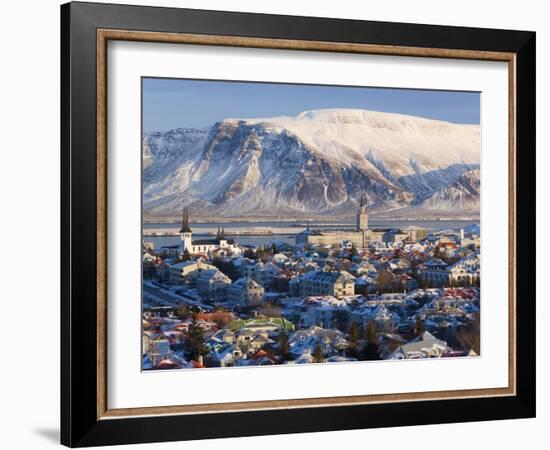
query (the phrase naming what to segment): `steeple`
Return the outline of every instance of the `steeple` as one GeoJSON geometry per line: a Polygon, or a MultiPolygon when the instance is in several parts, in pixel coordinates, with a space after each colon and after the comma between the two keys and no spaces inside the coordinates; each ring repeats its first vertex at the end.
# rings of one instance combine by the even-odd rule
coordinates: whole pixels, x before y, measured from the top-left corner
{"type": "Polygon", "coordinates": [[[220,225],[218,223],[217,236],[216,234],[216,239],[220,239],[221,235],[220,225]]]}
{"type": "Polygon", "coordinates": [[[362,192],[360,199],[360,203],[359,208],[356,215],[356,231],[366,231],[368,228],[368,217],[367,206],[365,198],[362,192]]]}
{"type": "Polygon", "coordinates": [[[367,202],[366,197],[364,193],[361,193],[360,199],[360,203],[359,205],[360,211],[365,212],[367,211],[367,202]]]}
{"type": "Polygon", "coordinates": [[[224,226],[222,223],[221,228],[221,233],[219,239],[223,239],[224,241],[225,237],[224,226]]]}
{"type": "Polygon", "coordinates": [[[182,226],[180,230],[180,233],[190,233],[192,232],[190,228],[189,219],[189,214],[188,207],[184,207],[183,212],[182,222],[182,226]]]}

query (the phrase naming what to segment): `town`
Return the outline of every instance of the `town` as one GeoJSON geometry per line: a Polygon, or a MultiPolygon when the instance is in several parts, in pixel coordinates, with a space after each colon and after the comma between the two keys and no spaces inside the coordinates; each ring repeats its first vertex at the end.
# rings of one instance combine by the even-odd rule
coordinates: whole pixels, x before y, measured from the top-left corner
{"type": "Polygon", "coordinates": [[[275,242],[268,245],[241,245],[226,234],[223,224],[218,227],[217,236],[207,239],[193,239],[189,210],[184,208],[180,231],[181,244],[156,248],[151,242],[144,241],[142,254],[143,286],[142,369],[151,370],[412,359],[479,356],[480,349],[480,233],[478,224],[467,229],[431,231],[415,227],[378,229],[369,227],[366,203],[362,197],[356,215],[356,227],[352,229],[310,229],[309,225],[295,235],[294,244],[275,242]]]}

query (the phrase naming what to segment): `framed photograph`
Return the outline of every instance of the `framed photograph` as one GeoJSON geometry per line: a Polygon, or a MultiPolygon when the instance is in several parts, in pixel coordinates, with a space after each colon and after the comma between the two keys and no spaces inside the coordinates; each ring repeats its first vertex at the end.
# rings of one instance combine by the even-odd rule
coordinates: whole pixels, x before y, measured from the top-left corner
{"type": "Polygon", "coordinates": [[[531,32],[70,2],[61,7],[62,99],[62,341],[62,443],[70,447],[535,417],[535,258],[531,242],[535,226],[535,33],[531,32]]]}

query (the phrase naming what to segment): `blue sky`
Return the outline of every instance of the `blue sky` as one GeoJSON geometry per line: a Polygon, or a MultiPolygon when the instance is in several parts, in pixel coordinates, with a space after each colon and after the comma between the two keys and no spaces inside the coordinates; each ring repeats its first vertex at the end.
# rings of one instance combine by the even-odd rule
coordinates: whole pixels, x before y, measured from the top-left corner
{"type": "Polygon", "coordinates": [[[413,115],[457,123],[480,124],[480,93],[402,89],[396,89],[263,83],[148,78],[143,78],[143,132],[166,130],[181,127],[206,127],[217,121],[229,118],[257,118],[284,115],[294,116],[305,110],[332,108],[356,108],[413,115]]]}

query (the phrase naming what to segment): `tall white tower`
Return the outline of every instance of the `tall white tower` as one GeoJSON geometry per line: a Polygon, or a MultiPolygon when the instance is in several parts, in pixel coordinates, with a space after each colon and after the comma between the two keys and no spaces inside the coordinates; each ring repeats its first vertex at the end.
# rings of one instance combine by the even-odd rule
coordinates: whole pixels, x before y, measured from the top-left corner
{"type": "Polygon", "coordinates": [[[357,231],[368,231],[368,216],[366,202],[362,193],[360,201],[360,206],[357,212],[356,217],[356,223],[357,231]]]}
{"type": "Polygon", "coordinates": [[[187,249],[191,255],[192,253],[192,231],[189,224],[189,214],[188,209],[186,206],[183,210],[182,226],[179,233],[181,237],[182,243],[182,256],[185,252],[187,249]]]}
{"type": "Polygon", "coordinates": [[[368,216],[366,202],[364,198],[363,194],[361,194],[360,205],[356,215],[356,224],[357,232],[360,232],[362,236],[362,248],[365,248],[366,244],[367,237],[368,231],[368,216]]]}

